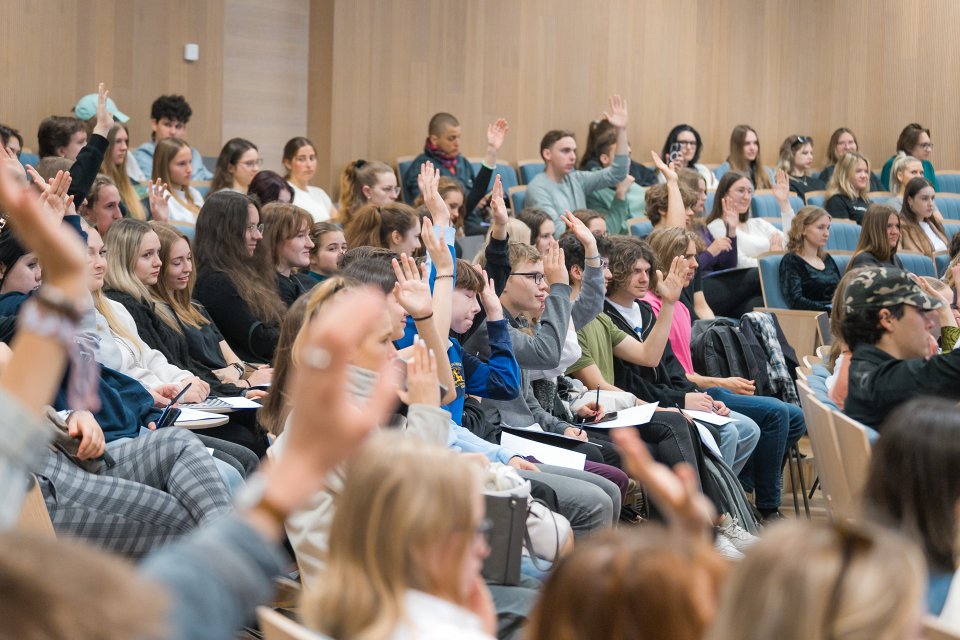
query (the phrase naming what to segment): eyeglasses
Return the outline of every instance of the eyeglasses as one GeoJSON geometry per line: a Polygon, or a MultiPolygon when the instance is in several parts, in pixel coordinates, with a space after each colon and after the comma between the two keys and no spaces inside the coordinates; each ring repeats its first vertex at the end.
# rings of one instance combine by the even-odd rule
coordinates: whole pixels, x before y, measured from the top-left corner
{"type": "Polygon", "coordinates": [[[842,544],[840,569],[832,589],[827,610],[823,620],[825,638],[832,638],[833,634],[831,629],[840,610],[840,598],[842,594],[844,580],[856,553],[868,551],[873,547],[874,539],[864,531],[852,525],[843,523],[835,523],[830,526],[842,544]]]}
{"type": "Polygon", "coordinates": [[[920,148],[927,151],[931,150],[934,148],[934,144],[929,142],[927,143],[923,143],[919,145],[920,148]]]}
{"type": "Polygon", "coordinates": [[[247,225],[246,230],[249,233],[257,232],[262,234],[264,230],[264,224],[262,223],[257,225],[251,224],[247,225]]]}
{"type": "Polygon", "coordinates": [[[677,139],[676,144],[683,146],[690,147],[696,147],[697,145],[696,141],[688,141],[678,140],[677,139]]]}
{"type": "Polygon", "coordinates": [[[390,187],[382,187],[382,189],[388,193],[395,195],[397,195],[401,192],[401,188],[398,186],[392,186],[390,187]]]}
{"type": "Polygon", "coordinates": [[[244,161],[239,164],[249,168],[261,168],[263,165],[263,160],[261,159],[254,160],[244,161]]]}
{"type": "Polygon", "coordinates": [[[536,272],[524,272],[520,273],[511,273],[510,276],[520,276],[529,278],[533,280],[536,285],[538,285],[544,282],[546,277],[544,273],[536,272]]]}

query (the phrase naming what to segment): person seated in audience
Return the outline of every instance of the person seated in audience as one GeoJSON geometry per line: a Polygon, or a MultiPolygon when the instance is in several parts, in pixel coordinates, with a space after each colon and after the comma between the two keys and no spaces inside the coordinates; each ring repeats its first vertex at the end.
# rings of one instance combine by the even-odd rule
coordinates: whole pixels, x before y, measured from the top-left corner
{"type": "MultiPolygon", "coordinates": [[[[616,186],[597,189],[588,194],[586,198],[586,206],[603,214],[610,229],[616,234],[628,233],[626,223],[629,218],[643,215],[645,207],[644,188],[636,184],[636,178],[629,174],[616,186]]],[[[606,120],[599,120],[591,123],[585,149],[578,168],[583,171],[596,171],[610,167],[613,163],[617,146],[618,130],[606,120]]],[[[646,173],[651,170],[641,166],[646,173]]],[[[655,179],[648,179],[653,184],[655,179]]]]}
{"type": "MultiPolygon", "coordinates": [[[[284,146],[282,160],[286,173],[284,177],[292,191],[297,206],[308,212],[313,218],[315,222],[327,220],[336,215],[336,209],[328,194],[321,187],[309,185],[316,172],[317,164],[317,157],[316,148],[310,140],[304,137],[293,137],[284,146]]],[[[266,202],[262,202],[260,206],[265,206],[266,202]]]]}
{"type": "Polygon", "coordinates": [[[693,208],[697,203],[698,195],[685,187],[681,187],[675,178],[671,183],[655,185],[647,189],[645,195],[647,216],[654,228],[676,226],[669,221],[678,218],[682,221],[678,226],[686,226],[688,211],[692,218],[693,208]],[[678,211],[683,211],[681,217],[669,210],[672,203],[678,211]],[[679,193],[679,197],[670,193],[671,188],[676,188],[679,193]],[[680,202],[677,208],[676,202],[680,202]]]}
{"type": "Polygon", "coordinates": [[[78,152],[87,144],[87,132],[83,121],[75,117],[51,116],[41,121],[37,132],[38,146],[38,154],[40,158],[53,157],[64,157],[71,160],[76,160],[78,152]]]}
{"type": "Polygon", "coordinates": [[[787,173],[790,184],[790,190],[796,193],[802,200],[806,201],[806,194],[811,191],[826,190],[826,184],[812,175],[811,171],[813,163],[813,139],[808,136],[791,135],[785,139],[780,148],[778,167],[787,173]]]}
{"type": "Polygon", "coordinates": [[[42,281],[42,268],[36,254],[27,251],[10,226],[5,225],[0,231],[0,312],[4,315],[12,315],[4,301],[8,294],[29,294],[39,289],[42,281]]]}
{"type": "Polygon", "coordinates": [[[152,186],[163,185],[163,199],[151,198],[149,203],[151,218],[161,222],[166,222],[188,228],[195,226],[199,212],[203,205],[204,199],[197,189],[191,185],[192,176],[191,147],[182,138],[163,138],[155,147],[153,158],[154,163],[151,177],[154,182],[152,186]]]}
{"type": "Polygon", "coordinates": [[[838,161],[827,188],[825,208],[833,218],[842,219],[850,219],[862,225],[864,216],[871,202],[868,197],[871,171],[869,162],[865,157],[854,151],[849,151],[838,161]]]}
{"type": "Polygon", "coordinates": [[[775,176],[773,170],[763,165],[760,155],[760,145],[758,136],[755,130],[750,125],[737,125],[731,132],[728,159],[714,171],[720,180],[727,172],[732,171],[745,175],[755,189],[772,189],[775,184],[775,176]]]}
{"type": "Polygon", "coordinates": [[[240,387],[244,396],[256,399],[263,395],[260,390],[245,388],[269,385],[273,371],[270,367],[247,365],[233,351],[203,305],[192,298],[196,280],[191,243],[184,233],[169,225],[151,222],[151,227],[160,240],[159,255],[162,265],[156,284],[150,289],[158,306],[166,305],[186,339],[191,360],[199,367],[210,371],[220,382],[240,387]]]}
{"type": "Polygon", "coordinates": [[[896,154],[887,160],[881,171],[881,183],[891,191],[896,193],[891,181],[893,164],[898,154],[903,153],[917,159],[922,163],[923,175],[934,187],[935,191],[940,191],[933,166],[930,160],[934,146],[931,141],[930,130],[917,123],[910,123],[902,130],[898,138],[896,148],[896,154]]]}
{"type": "Polygon", "coordinates": [[[257,147],[251,142],[242,138],[231,138],[223,147],[218,157],[209,189],[208,195],[223,189],[229,189],[246,194],[253,179],[259,171],[262,163],[257,147]]]}
{"type": "MultiPolygon", "coordinates": [[[[147,190],[149,185],[148,178],[144,176],[142,183],[133,179],[127,172],[129,153],[129,132],[125,125],[117,124],[110,129],[107,138],[109,144],[100,167],[100,173],[110,179],[118,193],[120,201],[119,207],[122,216],[143,220],[147,218],[147,213],[142,203],[142,199],[148,196],[147,190]]],[[[139,168],[134,161],[132,165],[139,168]]]]}
{"type": "MultiPolygon", "coordinates": [[[[186,126],[192,115],[192,110],[183,95],[162,95],[152,103],[150,120],[151,126],[151,140],[139,146],[134,152],[134,156],[144,176],[151,176],[154,172],[154,154],[157,145],[164,139],[183,139],[186,134],[186,126]]],[[[194,148],[190,148],[190,159],[191,175],[194,180],[201,181],[209,180],[214,176],[205,166],[200,152],[194,148]]]]}
{"type": "MultiPolygon", "coordinates": [[[[722,432],[720,445],[727,447],[725,460],[738,473],[746,491],[756,491],[756,505],[764,522],[778,521],[781,495],[782,465],[786,451],[803,435],[805,428],[802,411],[797,407],[774,398],[755,396],[754,382],[737,377],[715,378],[698,375],[693,369],[690,348],[690,320],[681,304],[675,311],[671,323],[666,318],[666,328],[687,337],[672,340],[659,364],[647,368],[620,362],[614,376],[618,380],[639,376],[634,385],[643,388],[641,398],[650,401],[658,400],[665,404],[725,413],[734,412],[736,432],[726,435],[722,432]],[[731,452],[731,435],[738,434],[735,453],[731,452]],[[751,440],[757,444],[751,455],[746,444],[751,440]]],[[[695,256],[695,237],[689,232],[677,229],[665,229],[650,235],[650,245],[631,239],[615,243],[614,266],[614,279],[608,289],[608,303],[604,309],[617,329],[628,331],[639,339],[644,338],[661,323],[658,317],[662,300],[654,292],[658,282],[650,277],[660,262],[681,251],[686,256],[695,256]]],[[[684,259],[687,268],[686,281],[691,281],[694,264],[684,259]]]]}
{"type": "Polygon", "coordinates": [[[467,640],[492,640],[497,627],[492,598],[479,572],[490,549],[488,544],[491,522],[485,519],[480,469],[446,450],[387,433],[374,437],[359,454],[346,479],[341,502],[330,529],[330,556],[324,582],[305,593],[299,609],[307,625],[335,638],[362,637],[369,635],[398,640],[411,637],[455,637],[467,640]],[[389,529],[375,525],[379,522],[392,522],[389,529]]]}
{"type": "MultiPolygon", "coordinates": [[[[587,145],[580,163],[580,170],[595,170],[604,166],[597,154],[603,145],[592,144],[591,140],[596,139],[602,134],[606,135],[610,131],[617,131],[606,118],[590,122],[587,145]]],[[[657,176],[654,170],[631,159],[628,170],[628,175],[634,177],[633,184],[641,188],[656,184],[657,176]]],[[[611,149],[611,159],[615,150],[611,149]]]]}
{"type": "Polygon", "coordinates": [[[933,311],[937,311],[941,326],[955,325],[956,321],[950,309],[953,296],[947,295],[946,300],[924,282],[914,279],[904,271],[889,267],[865,267],[850,281],[845,294],[845,316],[841,325],[842,337],[852,352],[847,396],[844,408],[846,414],[867,426],[880,430],[887,416],[897,407],[918,394],[926,394],[950,398],[960,397],[960,349],[939,356],[935,338],[929,333],[934,327],[933,311]]]}
{"type": "Polygon", "coordinates": [[[848,267],[848,271],[861,267],[870,266],[888,266],[903,269],[903,263],[897,255],[897,251],[900,244],[902,219],[897,211],[887,205],[871,204],[868,208],[861,224],[861,234],[848,267]]]}
{"type": "Polygon", "coordinates": [[[23,147],[23,135],[16,129],[7,125],[0,124],[0,143],[10,155],[18,159],[20,158],[23,147]]]}
{"type": "Polygon", "coordinates": [[[907,184],[904,191],[902,208],[900,212],[901,228],[900,248],[905,251],[920,253],[932,258],[935,253],[947,251],[948,241],[942,218],[935,208],[935,192],[932,184],[926,178],[913,178],[907,184]]]}
{"type": "MultiPolygon", "coordinates": [[[[707,189],[716,190],[718,183],[718,179],[714,173],[699,161],[703,146],[702,140],[698,131],[688,124],[680,124],[671,129],[664,144],[660,157],[663,163],[668,164],[672,162],[677,173],[685,169],[696,172],[703,180],[707,189]]],[[[656,177],[659,183],[667,181],[662,173],[656,177]]]]}
{"type": "Polygon", "coordinates": [[[309,214],[295,205],[289,204],[273,203],[262,208],[263,239],[258,245],[254,257],[268,269],[272,268],[276,273],[277,289],[281,300],[287,308],[299,297],[314,285],[315,281],[305,273],[311,262],[311,253],[315,246],[310,232],[314,223],[309,214]]]}
{"type": "MultiPolygon", "coordinates": [[[[129,121],[129,116],[119,110],[113,100],[108,98],[104,106],[115,124],[107,137],[111,146],[105,158],[119,158],[119,171],[115,174],[106,170],[108,165],[106,161],[100,171],[107,174],[118,184],[122,183],[121,176],[130,181],[135,185],[146,183],[150,174],[144,174],[131,151],[129,154],[129,130],[126,125],[129,121]],[[125,134],[122,143],[115,146],[115,127],[123,127],[125,134]],[[123,147],[122,155],[116,148],[121,146],[123,147]]],[[[87,123],[88,139],[96,122],[99,93],[90,93],[79,99],[73,109],[74,115],[87,123]]]]}
{"type": "MultiPolygon", "coordinates": [[[[697,256],[699,274],[706,274],[736,268],[738,254],[736,246],[736,215],[731,208],[727,216],[729,220],[725,219],[727,234],[715,238],[707,227],[705,221],[705,207],[707,196],[707,182],[699,173],[689,169],[683,169],[678,174],[679,183],[698,195],[697,199],[692,208],[693,213],[688,222],[688,227],[698,235],[704,249],[697,256]]],[[[707,320],[697,312],[699,317],[707,320]]]]}
{"type": "Polygon", "coordinates": [[[415,158],[401,178],[407,203],[415,205],[421,193],[418,181],[421,166],[428,161],[439,170],[441,177],[455,180],[459,183],[464,195],[464,208],[467,215],[462,217],[468,232],[482,229],[483,221],[477,210],[487,192],[497,161],[497,155],[509,130],[507,120],[499,118],[487,127],[487,145],[484,160],[476,175],[470,161],[460,153],[461,126],[458,120],[450,113],[437,113],[430,120],[423,152],[415,158]]]}
{"type": "Polygon", "coordinates": [[[390,166],[382,162],[359,159],[348,164],[341,175],[338,221],[346,227],[352,220],[359,209],[368,204],[379,206],[390,205],[398,199],[400,192],[395,172],[390,166]]]}
{"type": "Polygon", "coordinates": [[[293,201],[293,188],[278,174],[269,170],[261,170],[256,173],[247,188],[247,194],[257,198],[261,207],[273,202],[289,203],[293,201]]]}
{"type": "Polygon", "coordinates": [[[627,176],[629,157],[626,129],[628,122],[627,101],[616,95],[610,97],[610,113],[605,113],[604,117],[618,132],[613,164],[599,171],[576,171],[576,143],[572,132],[552,129],[541,139],[540,154],[545,163],[545,170],[531,181],[526,192],[526,206],[541,208],[549,214],[555,226],[554,235],[558,239],[565,229],[560,217],[565,212],[587,207],[586,197],[595,190],[618,186],[627,176]]]}
{"type": "Polygon", "coordinates": [[[848,385],[851,350],[844,341],[842,334],[842,326],[846,313],[844,298],[847,285],[859,272],[860,268],[854,268],[846,272],[837,284],[832,300],[829,323],[831,338],[831,347],[830,354],[825,364],[830,373],[825,382],[830,400],[842,411],[846,400],[848,385]]]}
{"type": "Polygon", "coordinates": [[[774,638],[785,640],[827,640],[845,638],[871,638],[877,640],[914,640],[921,637],[920,626],[924,580],[923,560],[915,547],[899,535],[876,526],[855,524],[799,521],[777,527],[758,542],[744,560],[731,569],[712,624],[703,640],[767,640],[774,638]]]}
{"type": "Polygon", "coordinates": [[[411,255],[421,248],[421,229],[420,218],[410,206],[397,202],[383,205],[368,204],[357,210],[349,222],[344,225],[344,236],[349,247],[369,246],[385,248],[395,252],[411,255]]]}
{"type": "Polygon", "coordinates": [[[867,520],[898,531],[915,542],[923,550],[928,568],[927,611],[934,616],[942,615],[949,591],[955,586],[958,567],[956,544],[960,530],[960,477],[953,471],[960,462],[960,450],[957,437],[960,433],[960,422],[957,418],[955,402],[938,398],[926,397],[907,401],[885,420],[882,437],[873,447],[869,475],[863,492],[867,520]]]}
{"type": "Polygon", "coordinates": [[[902,208],[904,192],[908,182],[914,178],[923,177],[923,168],[921,162],[917,159],[903,153],[899,153],[893,161],[890,178],[890,191],[896,195],[885,202],[898,210],[902,208]]]}
{"type": "Polygon", "coordinates": [[[341,226],[335,223],[327,221],[313,224],[310,231],[310,237],[314,245],[310,252],[310,263],[307,275],[320,283],[339,272],[338,262],[341,256],[347,251],[348,247],[341,226]]]}
{"type": "MultiPolygon", "coordinates": [[[[105,235],[110,226],[115,222],[123,218],[122,201],[118,187],[111,178],[101,174],[94,181],[85,200],[78,209],[78,212],[90,226],[99,231],[101,235],[105,235]]],[[[131,214],[131,218],[138,219],[131,214]]]]}
{"type": "MultiPolygon", "coordinates": [[[[859,151],[858,143],[854,134],[849,128],[841,127],[834,131],[830,139],[827,150],[828,165],[818,175],[819,180],[825,184],[829,185],[837,163],[849,151],[855,152],[859,151]]],[[[876,174],[871,172],[870,176],[869,191],[884,191],[888,189],[876,174]]]]}
{"type": "Polygon", "coordinates": [[[833,295],[841,276],[835,261],[825,250],[830,231],[831,216],[821,207],[806,206],[801,209],[793,220],[788,234],[786,250],[779,267],[779,279],[781,291],[790,309],[829,311],[833,295]]]}
{"type": "Polygon", "coordinates": [[[254,255],[263,233],[259,207],[252,198],[230,191],[222,191],[212,195],[204,205],[198,220],[194,245],[194,257],[197,270],[197,281],[193,297],[202,304],[237,356],[246,362],[267,363],[271,361],[278,337],[284,306],[277,292],[275,275],[263,270],[254,255]]]}
{"type": "MultiPolygon", "coordinates": [[[[752,268],[758,265],[758,257],[767,251],[783,252],[784,234],[769,222],[751,215],[751,205],[754,189],[748,176],[729,170],[720,180],[720,184],[714,198],[712,210],[705,221],[708,229],[714,238],[728,236],[735,226],[736,232],[738,256],[737,268],[752,268]]],[[[788,200],[788,185],[786,176],[781,170],[778,176],[776,192],[781,204],[781,213],[783,218],[790,218],[792,214],[788,200]]]]}
{"type": "MultiPolygon", "coordinates": [[[[214,518],[214,508],[207,513],[211,525],[149,555],[135,573],[133,569],[85,545],[26,534],[3,532],[1,571],[14,586],[4,599],[4,625],[16,637],[52,636],[77,638],[170,637],[213,640],[233,638],[253,613],[254,606],[267,600],[273,592],[272,578],[282,571],[282,521],[320,487],[327,472],[352,452],[370,428],[387,414],[391,400],[379,392],[367,406],[358,406],[345,395],[344,357],[370,326],[371,312],[379,304],[367,292],[316,325],[299,348],[333,354],[332,365],[321,370],[304,366],[292,395],[299,406],[290,431],[291,451],[288,468],[266,467],[259,490],[248,497],[239,514],[214,518]],[[36,612],[37,598],[45,607],[42,615],[36,612]],[[326,419],[316,421],[320,405],[326,419]]],[[[41,415],[61,377],[68,351],[63,342],[38,332],[25,321],[0,376],[4,407],[2,431],[23,445],[0,453],[2,528],[7,529],[14,522],[28,486],[23,477],[45,451],[51,431],[40,424],[41,415]]],[[[84,263],[74,230],[65,230],[18,190],[6,176],[0,176],[0,202],[48,266],[48,283],[64,292],[66,305],[82,305],[86,298],[84,263]]],[[[40,311],[47,320],[73,321],[51,308],[40,311]]],[[[187,440],[195,437],[185,430],[171,429],[160,433],[187,440]]],[[[143,514],[149,500],[134,496],[131,502],[143,514]]],[[[197,469],[211,458],[201,448],[197,469]]]]}
{"type": "Polygon", "coordinates": [[[538,251],[543,252],[550,248],[555,241],[555,224],[553,219],[549,213],[542,209],[531,207],[526,207],[516,214],[516,219],[526,225],[530,232],[530,244],[535,247],[538,251]]]}

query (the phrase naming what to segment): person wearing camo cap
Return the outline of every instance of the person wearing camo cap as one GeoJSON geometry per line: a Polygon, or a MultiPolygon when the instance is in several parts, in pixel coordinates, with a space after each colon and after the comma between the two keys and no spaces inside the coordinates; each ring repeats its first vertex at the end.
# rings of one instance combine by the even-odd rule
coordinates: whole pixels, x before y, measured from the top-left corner
{"type": "Polygon", "coordinates": [[[878,431],[887,415],[902,403],[919,395],[960,398],[960,349],[939,355],[931,332],[939,322],[941,326],[956,325],[950,303],[924,281],[904,271],[890,267],[868,267],[851,280],[845,292],[843,302],[846,314],[841,326],[842,336],[852,351],[848,394],[844,408],[845,414],[878,431]]]}

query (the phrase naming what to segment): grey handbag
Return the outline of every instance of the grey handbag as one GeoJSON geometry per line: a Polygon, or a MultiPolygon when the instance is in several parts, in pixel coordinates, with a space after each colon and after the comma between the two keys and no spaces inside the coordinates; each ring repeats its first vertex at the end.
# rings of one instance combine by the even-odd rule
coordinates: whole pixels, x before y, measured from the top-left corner
{"type": "Polygon", "coordinates": [[[528,498],[514,495],[495,495],[485,494],[486,516],[492,523],[489,542],[490,552],[484,562],[482,574],[487,583],[501,585],[518,585],[520,578],[520,566],[526,528],[528,498]]]}

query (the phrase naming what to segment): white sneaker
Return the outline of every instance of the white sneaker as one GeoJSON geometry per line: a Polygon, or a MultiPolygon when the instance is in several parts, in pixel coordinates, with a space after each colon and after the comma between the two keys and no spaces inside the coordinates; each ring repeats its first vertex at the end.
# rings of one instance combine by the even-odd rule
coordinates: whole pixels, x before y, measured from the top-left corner
{"type": "Polygon", "coordinates": [[[729,560],[739,560],[744,558],[744,554],[736,548],[730,540],[725,535],[716,535],[714,541],[714,546],[716,550],[720,555],[729,560]]]}
{"type": "Polygon", "coordinates": [[[724,514],[717,528],[719,535],[728,540],[739,551],[743,552],[757,542],[759,538],[749,532],[739,525],[739,521],[728,514],[724,514]]]}

